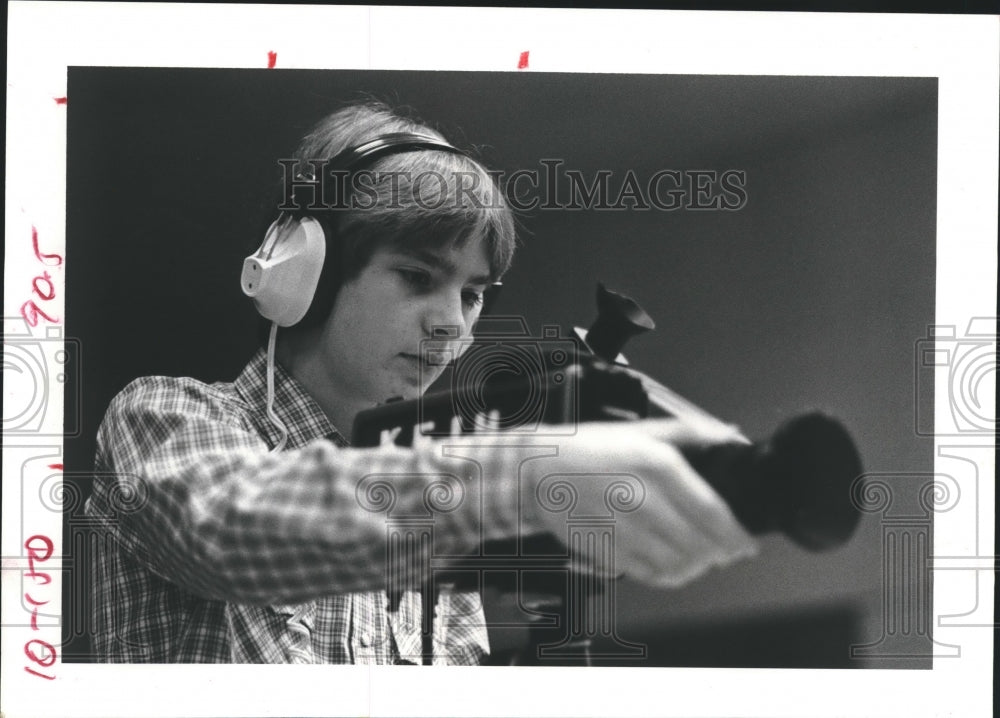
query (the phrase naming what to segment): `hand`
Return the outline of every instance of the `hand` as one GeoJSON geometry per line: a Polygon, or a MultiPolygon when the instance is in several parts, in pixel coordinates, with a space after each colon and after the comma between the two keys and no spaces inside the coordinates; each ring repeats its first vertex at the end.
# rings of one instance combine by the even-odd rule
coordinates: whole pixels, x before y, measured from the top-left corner
{"type": "Polygon", "coordinates": [[[721,566],[755,554],[758,546],[736,519],[726,503],[685,460],[680,449],[746,441],[735,428],[722,424],[704,424],[667,419],[652,421],[611,423],[597,422],[580,424],[576,435],[559,441],[558,456],[531,462],[526,475],[530,495],[524,496],[528,517],[559,537],[567,537],[569,519],[588,517],[614,517],[613,542],[610,551],[591,546],[569,546],[580,553],[588,566],[602,573],[623,573],[631,578],[658,587],[677,587],[695,578],[713,566],[721,566]]]}

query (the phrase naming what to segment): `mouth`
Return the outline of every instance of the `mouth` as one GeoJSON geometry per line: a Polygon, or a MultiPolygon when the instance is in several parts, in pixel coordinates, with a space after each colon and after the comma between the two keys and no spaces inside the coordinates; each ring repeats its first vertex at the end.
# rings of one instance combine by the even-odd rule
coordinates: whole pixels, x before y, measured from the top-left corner
{"type": "Polygon", "coordinates": [[[438,349],[426,348],[423,352],[423,360],[426,365],[433,367],[444,367],[451,361],[452,353],[445,349],[438,349]]]}
{"type": "Polygon", "coordinates": [[[428,355],[421,356],[413,353],[401,353],[400,355],[406,363],[415,369],[428,374],[436,373],[440,368],[441,365],[436,362],[435,359],[428,355]]]}
{"type": "Polygon", "coordinates": [[[423,346],[419,353],[406,352],[402,352],[401,356],[408,360],[428,369],[439,369],[449,364],[453,357],[453,352],[444,347],[438,348],[427,346],[423,346]]]}

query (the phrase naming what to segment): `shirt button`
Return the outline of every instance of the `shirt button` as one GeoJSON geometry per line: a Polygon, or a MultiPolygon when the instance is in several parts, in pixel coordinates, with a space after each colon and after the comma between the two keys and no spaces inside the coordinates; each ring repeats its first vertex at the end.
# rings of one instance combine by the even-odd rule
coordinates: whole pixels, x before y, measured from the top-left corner
{"type": "Polygon", "coordinates": [[[365,647],[370,647],[372,640],[371,634],[367,632],[360,633],[359,640],[360,644],[365,647]]]}

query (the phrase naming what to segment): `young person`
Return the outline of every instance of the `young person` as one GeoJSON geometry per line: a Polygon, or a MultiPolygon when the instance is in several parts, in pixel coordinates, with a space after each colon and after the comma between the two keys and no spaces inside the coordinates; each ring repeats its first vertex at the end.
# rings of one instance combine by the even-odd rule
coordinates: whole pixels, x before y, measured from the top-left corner
{"type": "MultiPolygon", "coordinates": [[[[468,343],[488,289],[509,268],[515,243],[513,217],[488,170],[435,132],[377,105],[356,105],[325,117],[303,141],[288,169],[295,190],[258,253],[249,259],[243,283],[271,324],[268,350],[261,349],[232,383],[205,384],[189,378],[144,377],[133,382],[114,399],[99,430],[95,486],[86,511],[108,531],[94,558],[95,650],[107,662],[254,662],[419,663],[424,609],[413,551],[394,554],[386,529],[387,517],[426,516],[433,503],[433,547],[418,546],[416,556],[474,553],[482,542],[535,533],[565,534],[564,515],[546,510],[537,493],[545,476],[576,474],[630,476],[643,483],[643,501],[618,522],[614,570],[655,585],[678,585],[708,568],[753,553],[754,544],[723,502],[682,458],[678,446],[733,439],[719,430],[674,422],[584,423],[568,437],[490,435],[416,441],[413,447],[353,448],[351,432],[357,412],[397,397],[418,398],[468,343]],[[268,262],[300,247],[323,248],[278,292],[275,310],[259,282],[268,262]],[[315,201],[327,188],[315,178],[332,168],[341,181],[337,202],[315,201]],[[454,499],[441,508],[438,490],[454,499]]],[[[477,664],[489,653],[488,637],[478,594],[455,590],[435,596],[432,648],[434,664],[477,664]]]]}

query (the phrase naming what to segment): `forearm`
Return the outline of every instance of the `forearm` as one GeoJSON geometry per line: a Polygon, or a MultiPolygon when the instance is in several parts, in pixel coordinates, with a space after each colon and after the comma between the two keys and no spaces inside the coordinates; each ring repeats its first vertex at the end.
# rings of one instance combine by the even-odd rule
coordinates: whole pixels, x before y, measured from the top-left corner
{"type": "Polygon", "coordinates": [[[418,550],[449,556],[474,551],[482,539],[509,538],[522,528],[534,530],[519,513],[519,473],[524,451],[495,442],[489,447],[466,438],[440,443],[422,443],[410,450],[389,446],[374,450],[341,449],[321,440],[296,451],[272,454],[251,447],[201,454],[182,464],[172,451],[162,450],[144,462],[101,481],[94,510],[111,505],[114,491],[135,497],[126,510],[116,512],[115,535],[130,553],[166,579],[208,598],[245,603],[294,603],[322,595],[385,588],[387,574],[401,575],[395,561],[426,563],[430,556],[394,556],[387,543],[392,528],[417,522],[433,534],[433,544],[418,550]]]}

